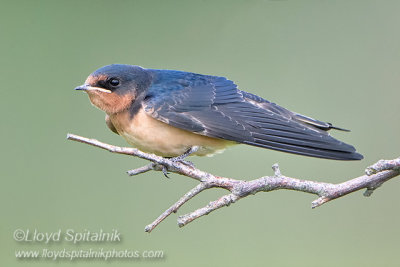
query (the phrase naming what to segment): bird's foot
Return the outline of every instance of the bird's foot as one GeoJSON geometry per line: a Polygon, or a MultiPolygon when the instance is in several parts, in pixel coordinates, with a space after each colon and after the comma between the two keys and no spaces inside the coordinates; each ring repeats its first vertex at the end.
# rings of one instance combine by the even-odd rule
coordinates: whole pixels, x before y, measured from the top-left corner
{"type": "MultiPolygon", "coordinates": [[[[195,168],[194,167],[196,166],[190,161],[184,160],[185,158],[199,150],[199,148],[198,146],[194,146],[190,148],[186,151],[186,152],[179,156],[170,158],[168,159],[174,162],[179,162],[187,166],[195,168]]],[[[166,166],[162,165],[161,164],[162,171],[165,177],[170,178],[168,175],[168,169],[166,166]]]]}
{"type": "Polygon", "coordinates": [[[169,174],[168,169],[166,166],[162,165],[160,165],[161,169],[163,173],[166,178],[171,178],[167,175],[169,174]]]}

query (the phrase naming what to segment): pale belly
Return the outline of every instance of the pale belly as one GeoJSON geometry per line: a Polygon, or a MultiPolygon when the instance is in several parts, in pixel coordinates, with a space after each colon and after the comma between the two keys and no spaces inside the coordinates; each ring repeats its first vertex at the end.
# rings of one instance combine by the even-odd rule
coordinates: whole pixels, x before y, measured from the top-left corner
{"type": "Polygon", "coordinates": [[[236,142],[213,138],[193,133],[188,131],[173,127],[156,119],[153,118],[145,113],[144,110],[140,110],[134,117],[133,119],[129,121],[129,114],[125,113],[122,113],[110,116],[111,121],[118,132],[129,144],[145,152],[152,153],[165,157],[173,157],[181,155],[187,151],[191,146],[198,146],[201,148],[193,155],[204,156],[212,156],[213,154],[222,152],[227,146],[236,144],[236,142]]]}

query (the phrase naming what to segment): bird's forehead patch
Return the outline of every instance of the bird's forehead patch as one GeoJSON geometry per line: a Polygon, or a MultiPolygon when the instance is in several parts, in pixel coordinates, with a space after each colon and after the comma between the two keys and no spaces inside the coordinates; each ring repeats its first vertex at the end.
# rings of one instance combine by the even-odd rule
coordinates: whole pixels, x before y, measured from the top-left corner
{"type": "Polygon", "coordinates": [[[94,85],[97,84],[98,81],[103,81],[107,79],[108,78],[107,76],[103,74],[95,75],[91,74],[93,75],[91,75],[86,79],[85,83],[90,85],[94,85]]]}

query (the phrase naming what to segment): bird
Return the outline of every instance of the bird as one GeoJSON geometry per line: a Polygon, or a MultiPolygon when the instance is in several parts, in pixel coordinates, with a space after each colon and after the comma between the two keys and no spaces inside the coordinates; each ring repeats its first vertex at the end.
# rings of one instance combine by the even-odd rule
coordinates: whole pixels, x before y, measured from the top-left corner
{"type": "Polygon", "coordinates": [[[74,89],[86,92],[92,104],[106,113],[105,121],[110,130],[124,138],[132,146],[142,151],[164,157],[183,160],[187,155],[209,156],[220,153],[230,146],[238,144],[243,144],[311,157],[338,160],[360,160],[364,157],[352,146],[336,139],[327,132],[331,129],[345,131],[349,131],[289,110],[254,94],[240,90],[234,82],[224,77],[175,70],[149,69],[134,65],[112,64],[100,68],[91,73],[83,84],[74,89]]]}

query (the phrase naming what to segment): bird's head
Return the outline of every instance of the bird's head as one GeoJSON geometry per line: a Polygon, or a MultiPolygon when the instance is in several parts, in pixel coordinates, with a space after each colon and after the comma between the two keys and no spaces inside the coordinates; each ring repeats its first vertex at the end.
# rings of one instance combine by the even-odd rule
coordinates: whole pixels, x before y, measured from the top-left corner
{"type": "Polygon", "coordinates": [[[147,70],[138,66],[116,64],[112,64],[103,67],[90,74],[83,85],[76,87],[75,90],[84,90],[88,95],[90,100],[93,105],[109,114],[118,113],[130,107],[131,105],[138,97],[142,93],[148,88],[151,83],[151,76],[147,70]]]}

